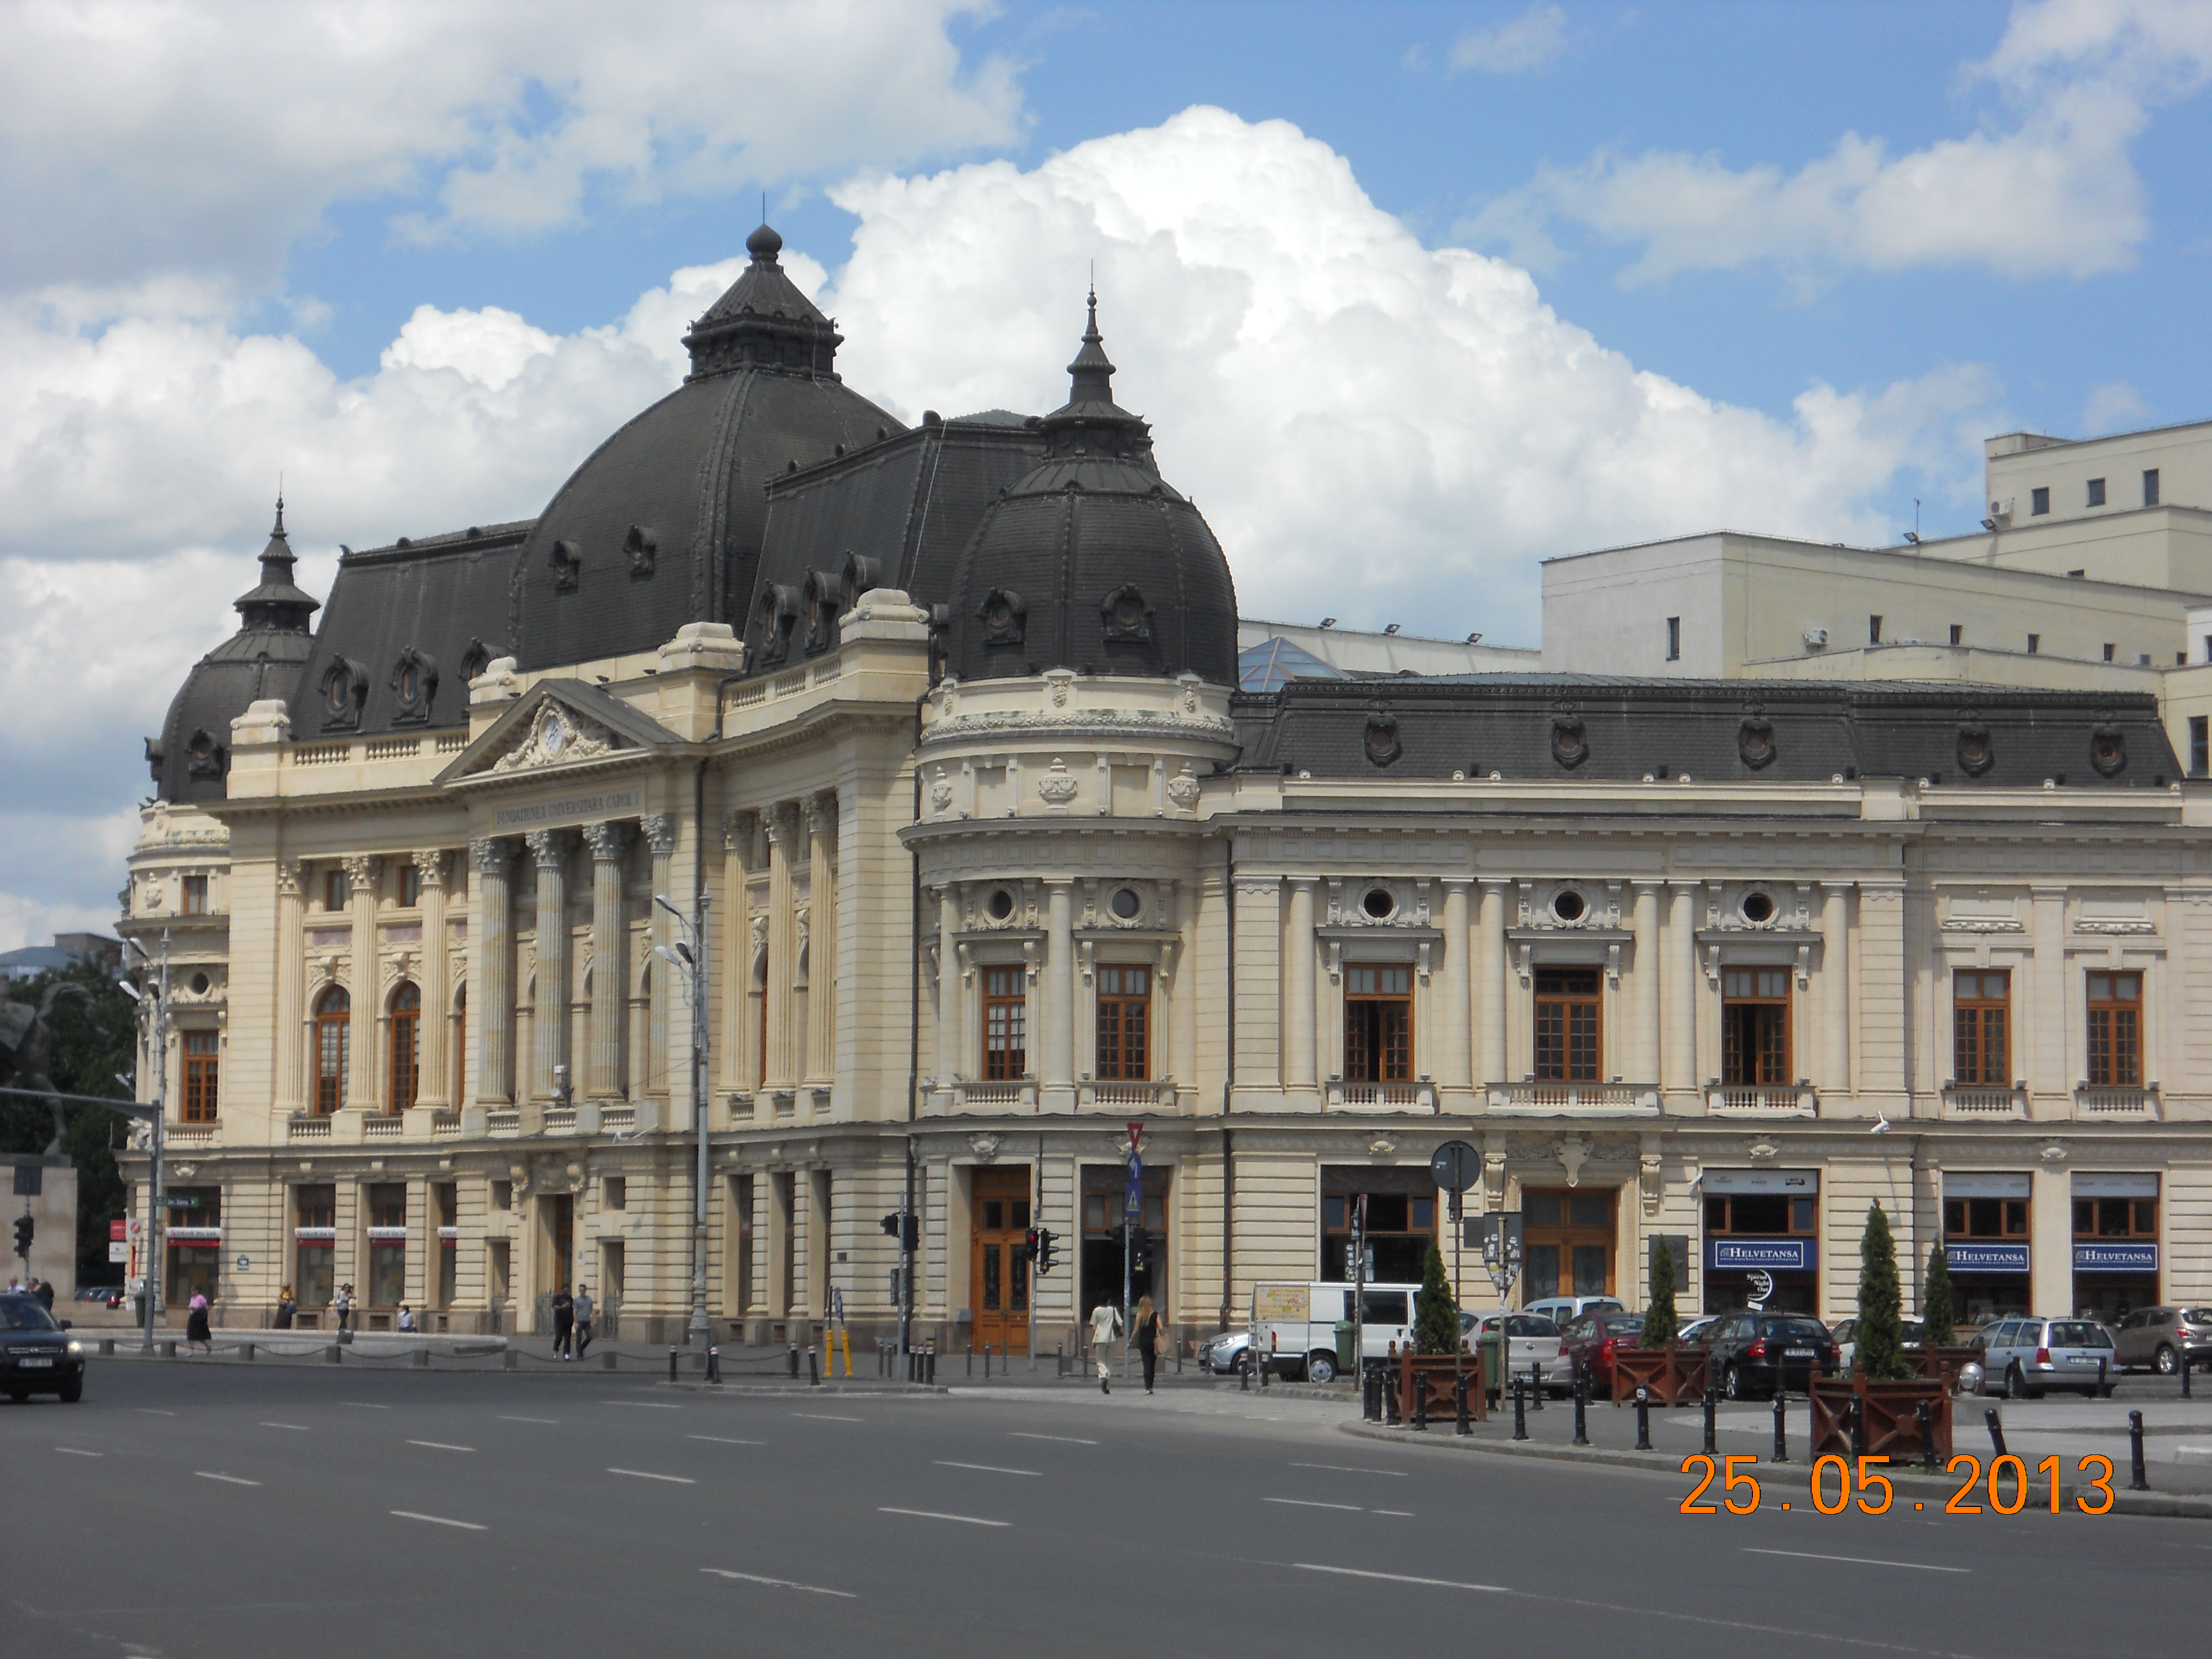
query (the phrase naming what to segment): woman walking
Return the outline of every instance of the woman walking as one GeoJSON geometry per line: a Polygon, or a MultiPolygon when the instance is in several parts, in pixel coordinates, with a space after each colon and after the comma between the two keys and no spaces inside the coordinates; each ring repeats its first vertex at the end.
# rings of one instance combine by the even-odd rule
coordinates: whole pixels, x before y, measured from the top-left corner
{"type": "Polygon", "coordinates": [[[186,1346],[188,1354],[195,1346],[204,1347],[211,1354],[212,1351],[209,1300],[204,1290],[195,1290],[189,1302],[186,1330],[186,1346]]]}
{"type": "Polygon", "coordinates": [[[1162,1324],[1150,1295],[1139,1298],[1132,1335],[1141,1357],[1145,1391],[1147,1395],[1153,1395],[1158,1346],[1163,1334],[1162,1324]]]}
{"type": "Polygon", "coordinates": [[[281,1287],[275,1315],[275,1328],[289,1330],[293,1328],[297,1305],[293,1287],[287,1285],[281,1287]]]}

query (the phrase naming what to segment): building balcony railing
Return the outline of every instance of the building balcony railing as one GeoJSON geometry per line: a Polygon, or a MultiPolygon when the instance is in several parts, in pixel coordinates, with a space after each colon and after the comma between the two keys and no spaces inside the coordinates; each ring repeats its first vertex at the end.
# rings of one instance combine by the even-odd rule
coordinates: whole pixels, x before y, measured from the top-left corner
{"type": "Polygon", "coordinates": [[[1960,1121],[1999,1121],[2025,1119],[2028,1115],[2028,1096],[2025,1088],[1998,1085],[1964,1085],[1948,1084],[1942,1092],[1942,1114],[1946,1118],[1960,1121]]]}
{"type": "Polygon", "coordinates": [[[1817,1115],[1817,1091],[1802,1085],[1722,1085],[1711,1086],[1707,1091],[1708,1115],[1735,1117],[1813,1117],[1817,1115]]]}
{"type": "Polygon", "coordinates": [[[1619,1117],[1657,1115],[1661,1108],[1656,1086],[1620,1083],[1571,1082],[1523,1082],[1486,1085],[1490,1113],[1508,1115],[1619,1117]]]}
{"type": "Polygon", "coordinates": [[[218,1124],[211,1121],[198,1122],[179,1122],[167,1126],[164,1132],[165,1144],[173,1148],[194,1147],[211,1146],[217,1137],[218,1124]]]}
{"type": "Polygon", "coordinates": [[[362,1124],[363,1139],[403,1139],[405,1127],[404,1115],[398,1113],[367,1115],[363,1117],[362,1124]]]}
{"type": "Polygon", "coordinates": [[[2075,1091],[2075,1117],[2086,1120],[2155,1121],[2161,1118],[2159,1086],[2155,1082],[2130,1087],[2078,1085],[2075,1091]]]}
{"type": "Polygon", "coordinates": [[[1334,1078],[1327,1084],[1327,1104],[1330,1109],[1436,1112],[1437,1098],[1433,1084],[1428,1080],[1389,1082],[1352,1081],[1334,1078]]]}
{"type": "Polygon", "coordinates": [[[287,1122],[287,1138],[289,1142],[326,1141],[333,1138],[333,1121],[329,1116],[302,1116],[291,1117],[287,1122]]]}
{"type": "Polygon", "coordinates": [[[937,1091],[940,1110],[953,1112],[1035,1112],[1038,1106],[1038,1080],[1032,1076],[1017,1079],[984,1081],[961,1079],[939,1083],[937,1091]]]}
{"type": "Polygon", "coordinates": [[[1116,1110],[1173,1110],[1176,1102],[1176,1089],[1173,1079],[1137,1081],[1081,1081],[1077,1088],[1079,1109],[1116,1110]]]}
{"type": "Polygon", "coordinates": [[[488,1136],[514,1136],[520,1133],[521,1115],[519,1109],[509,1109],[502,1110],[488,1110],[485,1115],[485,1131],[488,1136]]]}
{"type": "Polygon", "coordinates": [[[546,1109],[543,1115],[544,1132],[549,1134],[570,1134],[575,1132],[577,1126],[577,1109],[573,1107],[554,1107],[546,1109]]]}
{"type": "Polygon", "coordinates": [[[599,1114],[600,1127],[603,1132],[614,1133],[629,1132],[635,1127],[636,1118],[635,1107],[624,1105],[603,1107],[599,1114]]]}
{"type": "Polygon", "coordinates": [[[431,1133],[434,1138],[450,1138],[459,1135],[461,1126],[461,1113],[456,1109],[445,1109],[434,1112],[432,1121],[431,1133]]]}

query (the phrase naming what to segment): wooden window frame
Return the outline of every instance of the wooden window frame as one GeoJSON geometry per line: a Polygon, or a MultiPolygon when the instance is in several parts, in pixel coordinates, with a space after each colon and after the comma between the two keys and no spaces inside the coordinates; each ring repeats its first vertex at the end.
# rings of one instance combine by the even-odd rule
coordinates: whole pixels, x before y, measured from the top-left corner
{"type": "Polygon", "coordinates": [[[1746,964],[1722,969],[1722,1082],[1726,1086],[1787,1087],[1793,1084],[1794,1019],[1790,970],[1785,967],[1746,964]],[[1731,1018],[1734,1010],[1779,1009],[1779,1065],[1773,1065],[1765,1043],[1772,1033],[1760,1029],[1769,1023],[1754,1017],[1731,1018]],[[1751,1027],[1758,1051],[1747,1057],[1741,1026],[1751,1027]],[[1770,979],[1780,981],[1778,993],[1767,988],[1770,979]]]}
{"type": "Polygon", "coordinates": [[[1413,1082],[1415,1012],[1410,963],[1371,962],[1345,964],[1343,1081],[1370,1085],[1413,1082]],[[1397,1030],[1391,1030],[1395,1009],[1397,1030]]]}
{"type": "Polygon", "coordinates": [[[421,1061],[421,994],[413,981],[404,981],[393,990],[389,1012],[387,1093],[387,1110],[396,1116],[414,1107],[419,1099],[421,1061]]]}
{"type": "Polygon", "coordinates": [[[1962,1086],[2009,1088],[2014,1081],[2010,1057],[2012,973],[2009,969],[1960,969],[1954,972],[1954,1081],[1962,1086]],[[1988,994],[1992,981],[2002,983],[2002,996],[1988,994]]]}
{"type": "Polygon", "coordinates": [[[1100,1081],[1125,1082],[1150,1081],[1152,1075],[1152,999],[1153,968],[1141,963],[1101,963],[1094,970],[1096,984],[1094,1077],[1100,1081]],[[1129,989],[1133,981],[1142,988],[1129,989]]]}
{"type": "Polygon", "coordinates": [[[317,999],[313,1018],[314,1115],[329,1116],[343,1106],[349,1065],[350,997],[343,987],[328,987],[317,999]]]}
{"type": "Polygon", "coordinates": [[[1008,965],[983,965],[981,1018],[982,1079],[988,1081],[1020,1081],[1028,1075],[1026,967],[1018,963],[1008,965]],[[1002,1029],[994,1033],[994,1020],[1003,1016],[1002,1029]]]}
{"type": "Polygon", "coordinates": [[[2073,1199],[2073,1237],[2078,1241],[2087,1243],[2113,1240],[2157,1241],[2160,1237],[2160,1213],[2161,1195],[2080,1197],[2073,1199]],[[2101,1211],[2105,1206],[2125,1206],[2126,1227],[2124,1231],[2103,1231],[2099,1230],[2101,1211]],[[2082,1224],[2086,1211],[2090,1226],[2085,1231],[2082,1224]]]}
{"type": "Polygon", "coordinates": [[[2091,1087],[2140,1088],[2142,1083],[2143,1017],[2143,973],[2133,969],[2118,972],[2095,969],[2085,976],[2087,1081],[2091,1087]],[[2132,986],[2132,995],[2118,994],[2123,986],[2132,986]]]}
{"type": "Polygon", "coordinates": [[[1565,965],[1534,969],[1533,983],[1532,1070],[1537,1082],[1596,1082],[1603,1080],[1605,1060],[1604,1000],[1601,972],[1595,967],[1565,965]],[[1575,1048],[1580,1036],[1574,1030],[1576,1009],[1589,1010],[1590,1058],[1586,1074],[1577,1072],[1575,1048]],[[1588,989],[1566,990],[1562,984],[1568,975],[1588,976],[1588,989]],[[1557,1042],[1557,1060],[1546,1058],[1547,1038],[1557,1042]],[[1546,1026],[1556,1010],[1559,1024],[1556,1033],[1547,1033],[1546,1026]]]}
{"type": "Polygon", "coordinates": [[[1943,1232],[1946,1241],[2029,1240],[2031,1237],[2032,1218],[2028,1197],[1982,1197],[1945,1198],[1942,1201],[1943,1232]],[[1972,1206],[1998,1204],[1999,1231],[1994,1233],[1972,1231],[1972,1206]],[[1954,1226],[1954,1212],[1960,1224],[1954,1226]]]}
{"type": "Polygon", "coordinates": [[[185,1074],[181,1119],[185,1123],[215,1123],[219,1118],[220,1033],[214,1031],[187,1030],[182,1036],[185,1074]]]}
{"type": "Polygon", "coordinates": [[[209,878],[204,874],[189,874],[182,877],[180,909],[184,915],[204,915],[208,914],[209,878]]]}

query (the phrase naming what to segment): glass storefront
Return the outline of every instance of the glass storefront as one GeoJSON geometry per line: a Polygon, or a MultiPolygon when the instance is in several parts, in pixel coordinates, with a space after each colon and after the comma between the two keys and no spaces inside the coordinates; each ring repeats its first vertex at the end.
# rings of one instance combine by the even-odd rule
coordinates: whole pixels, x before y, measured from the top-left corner
{"type": "Polygon", "coordinates": [[[2160,1178],[2156,1174],[2075,1173],[2072,1177],[2074,1310],[2112,1323],[2130,1310],[2160,1303],[2160,1178]]]}
{"type": "Polygon", "coordinates": [[[2032,1311],[2031,1176],[2025,1173],[1945,1173],[1943,1219],[1947,1266],[1953,1282],[1955,1315],[1961,1325],[1978,1326],[2006,1316],[2026,1315],[2032,1311]]]}
{"type": "Polygon", "coordinates": [[[293,1282],[297,1306],[303,1310],[322,1309],[331,1304],[335,1288],[335,1184],[308,1183],[294,1187],[295,1242],[295,1255],[293,1282]]]}
{"type": "Polygon", "coordinates": [[[172,1188],[165,1194],[167,1259],[162,1294],[167,1306],[181,1309],[196,1292],[205,1294],[211,1302],[217,1299],[222,1258],[222,1194],[219,1187],[172,1188]]]}
{"type": "Polygon", "coordinates": [[[1815,1313],[1819,1304],[1819,1172],[1811,1170],[1707,1169],[1702,1181],[1705,1262],[1703,1309],[1709,1315],[1758,1305],[1774,1312],[1815,1313]]]}
{"type": "Polygon", "coordinates": [[[407,1188],[404,1182],[386,1182],[370,1185],[365,1194],[368,1212],[368,1243],[367,1306],[378,1309],[397,1308],[405,1298],[407,1244],[407,1188]]]}
{"type": "Polygon", "coordinates": [[[1361,1199],[1365,1200],[1366,1283],[1418,1283],[1421,1279],[1428,1246],[1437,1232],[1437,1187],[1429,1170],[1323,1165],[1322,1170],[1321,1279],[1346,1283],[1354,1277],[1351,1253],[1352,1223],[1361,1199]]]}

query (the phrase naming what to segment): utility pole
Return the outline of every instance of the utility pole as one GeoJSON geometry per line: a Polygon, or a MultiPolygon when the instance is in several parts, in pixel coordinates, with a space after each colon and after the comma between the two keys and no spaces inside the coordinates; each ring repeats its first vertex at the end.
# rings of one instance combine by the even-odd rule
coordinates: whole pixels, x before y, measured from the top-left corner
{"type": "Polygon", "coordinates": [[[149,964],[158,968],[157,986],[150,1004],[125,982],[124,988],[140,1001],[145,1018],[153,1070],[153,1094],[149,1115],[149,1168],[148,1217],[141,1255],[143,1352],[152,1354],[160,1291],[160,1267],[165,1264],[163,1147],[167,1097],[167,1021],[169,996],[169,931],[164,928],[158,964],[135,939],[130,944],[149,964]]]}
{"type": "Polygon", "coordinates": [[[708,899],[702,884],[696,893],[692,916],[687,919],[666,896],[656,893],[653,902],[673,916],[684,935],[674,947],[657,946],[655,954],[681,974],[692,1010],[691,1075],[691,1111],[696,1142],[691,1306],[686,1335],[687,1346],[706,1347],[710,1334],[708,1308],[708,1198],[711,1178],[708,1101],[708,1029],[706,989],[708,899]]]}

